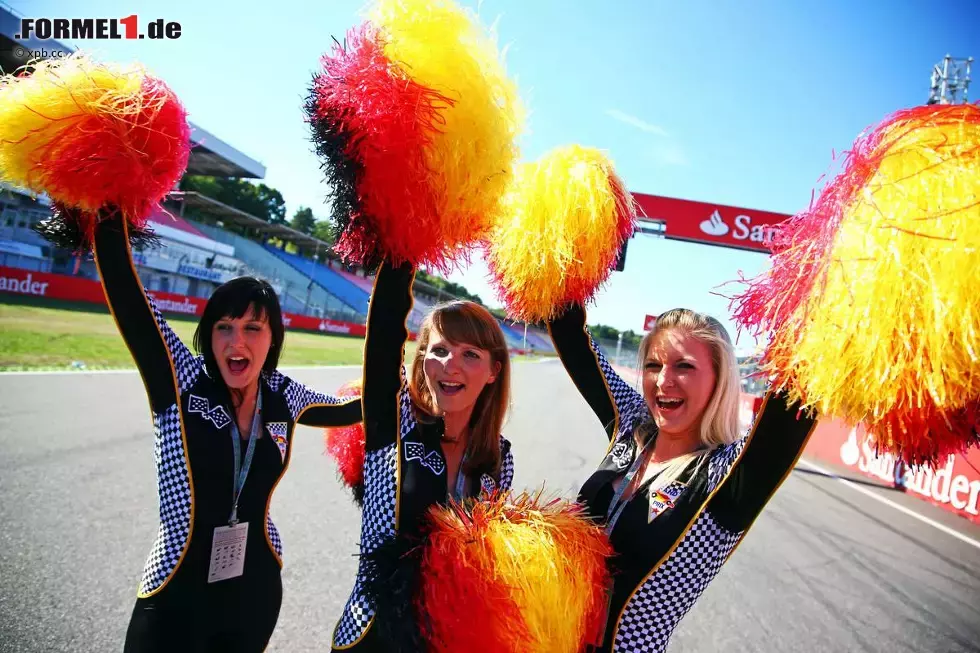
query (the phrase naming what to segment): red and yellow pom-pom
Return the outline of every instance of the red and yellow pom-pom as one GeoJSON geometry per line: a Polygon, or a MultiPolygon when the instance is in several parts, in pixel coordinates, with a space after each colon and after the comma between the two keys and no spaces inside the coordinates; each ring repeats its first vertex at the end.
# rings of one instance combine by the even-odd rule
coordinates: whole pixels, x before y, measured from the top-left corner
{"type": "Polygon", "coordinates": [[[487,259],[496,285],[501,289],[510,317],[532,323],[553,318],[569,303],[584,303],[592,298],[611,272],[622,245],[634,232],[636,214],[634,200],[617,175],[610,160],[598,150],[579,146],[567,146],[551,151],[538,161],[521,167],[505,199],[504,210],[491,235],[487,259]]]}
{"type": "Polygon", "coordinates": [[[100,209],[111,207],[120,212],[136,228],[142,227],[154,207],[171,190],[186,168],[190,149],[190,131],[183,106],[164,82],[146,74],[142,67],[101,64],[82,54],[73,54],[65,58],[36,62],[32,74],[0,76],[0,179],[35,192],[47,194],[55,202],[84,216],[93,223],[81,231],[91,231],[100,209]]]}
{"type": "Polygon", "coordinates": [[[370,11],[370,21],[350,33],[347,42],[322,59],[323,71],[316,76],[306,109],[333,194],[334,220],[340,228],[337,250],[350,262],[373,266],[380,258],[444,269],[471,244],[486,234],[516,162],[521,112],[515,86],[507,77],[491,39],[464,9],[447,0],[379,0],[370,11]]]}
{"type": "Polygon", "coordinates": [[[505,653],[534,653],[579,651],[596,637],[603,621],[609,577],[606,561],[612,550],[603,531],[581,514],[581,507],[562,500],[542,502],[540,496],[523,495],[513,498],[496,495],[485,501],[469,502],[431,509],[423,548],[422,579],[417,606],[424,618],[423,634],[433,652],[489,650],[505,653]]]}
{"type": "Polygon", "coordinates": [[[874,433],[879,449],[901,456],[909,464],[932,463],[975,442],[976,402],[980,396],[980,298],[975,282],[980,270],[980,107],[973,105],[933,105],[899,111],[857,140],[842,170],[809,209],[783,224],[773,242],[773,269],[753,281],[736,302],[736,319],[743,325],[771,336],[762,362],[776,384],[825,415],[863,423],[874,433]]]}
{"type": "MultiPolygon", "coordinates": [[[[340,474],[343,481],[348,487],[353,488],[363,483],[363,466],[365,455],[365,435],[362,421],[356,424],[342,427],[329,427],[324,429],[324,439],[326,452],[335,460],[340,474]]],[[[361,397],[361,378],[345,384],[337,392],[337,397],[361,397]]]]}
{"type": "Polygon", "coordinates": [[[347,201],[334,204],[335,218],[341,228],[335,250],[348,260],[364,263],[371,255],[383,252],[399,263],[418,255],[425,260],[437,258],[441,243],[432,235],[438,233],[439,223],[434,190],[430,185],[425,150],[431,143],[440,120],[439,110],[452,104],[448,99],[408,78],[385,58],[377,29],[366,23],[349,33],[344,46],[336,45],[331,55],[322,57],[322,72],[315,77],[310,107],[320,155],[332,159],[333,167],[328,170],[335,195],[347,201]]]}

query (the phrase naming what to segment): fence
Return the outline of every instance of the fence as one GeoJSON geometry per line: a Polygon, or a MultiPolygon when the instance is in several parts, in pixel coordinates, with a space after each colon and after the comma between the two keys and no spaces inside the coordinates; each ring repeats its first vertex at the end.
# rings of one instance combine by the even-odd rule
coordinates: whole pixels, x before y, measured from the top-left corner
{"type": "MultiPolygon", "coordinates": [[[[637,348],[621,344],[617,340],[603,339],[595,339],[601,350],[611,364],[632,370],[639,370],[639,353],[637,348]]],[[[760,375],[755,359],[750,356],[737,359],[742,392],[751,395],[762,396],[765,392],[768,384],[764,376],[760,375]]]]}
{"type": "Polygon", "coordinates": [[[618,342],[617,340],[603,339],[595,339],[599,347],[603,354],[611,364],[627,368],[634,370],[638,370],[638,349],[618,342]]]}

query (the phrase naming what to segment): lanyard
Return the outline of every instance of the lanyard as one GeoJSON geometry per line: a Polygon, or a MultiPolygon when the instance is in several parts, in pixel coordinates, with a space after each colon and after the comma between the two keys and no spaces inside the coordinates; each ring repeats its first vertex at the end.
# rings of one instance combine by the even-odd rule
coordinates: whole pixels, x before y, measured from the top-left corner
{"type": "Polygon", "coordinates": [[[466,461],[466,456],[465,453],[460,463],[459,469],[457,473],[454,496],[455,501],[461,501],[465,491],[465,485],[467,478],[463,470],[463,467],[466,461]]]}
{"type": "Polygon", "coordinates": [[[646,461],[648,450],[652,449],[653,438],[651,438],[637,454],[635,459],[618,490],[614,494],[607,511],[607,523],[605,528],[605,532],[607,536],[611,534],[622,513],[629,501],[635,493],[635,488],[629,495],[624,497],[624,493],[630,486],[637,473],[643,468],[646,461]]]}
{"type": "Polygon", "coordinates": [[[244,464],[240,463],[241,451],[241,436],[237,426],[237,420],[232,419],[231,425],[234,453],[233,496],[233,505],[228,525],[233,526],[238,523],[237,509],[241,492],[250,468],[261,419],[262,395],[260,387],[257,396],[256,406],[252,422],[248,445],[245,456],[244,464]]]}
{"type": "MultiPolygon", "coordinates": [[[[611,534],[625,507],[640,488],[635,488],[624,499],[623,495],[638,471],[644,468],[648,452],[654,440],[650,439],[638,454],[620,487],[614,495],[607,512],[607,523],[605,530],[607,537],[611,534]]],[[[708,450],[703,447],[695,451],[698,455],[693,459],[696,460],[708,450]]],[[[662,471],[661,469],[648,483],[652,483],[662,471]]],[[[689,460],[685,469],[691,464],[689,460]]]]}

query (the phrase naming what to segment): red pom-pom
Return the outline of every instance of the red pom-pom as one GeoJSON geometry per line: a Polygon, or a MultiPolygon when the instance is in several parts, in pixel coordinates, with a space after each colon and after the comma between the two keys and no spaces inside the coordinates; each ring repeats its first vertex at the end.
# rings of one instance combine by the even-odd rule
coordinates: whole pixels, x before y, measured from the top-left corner
{"type": "Polygon", "coordinates": [[[331,161],[328,170],[334,195],[342,198],[336,205],[334,218],[341,227],[353,222],[361,228],[343,230],[335,249],[351,262],[365,264],[387,256],[395,265],[402,263],[437,265],[443,260],[445,247],[439,238],[440,224],[424,152],[441,121],[439,110],[452,105],[452,100],[415,82],[400,72],[384,55],[378,31],[366,23],[348,34],[345,47],[337,44],[332,53],[322,58],[323,71],[315,77],[312,96],[307,107],[319,153],[331,161]],[[342,165],[344,157],[356,165],[342,165]]]}
{"type": "Polygon", "coordinates": [[[433,652],[468,651],[499,651],[505,653],[543,653],[547,651],[579,651],[595,640],[602,627],[609,573],[606,561],[613,551],[604,532],[585,516],[581,505],[562,500],[542,500],[541,494],[513,496],[497,493],[486,499],[430,508],[422,549],[421,581],[416,602],[428,648],[433,652]]]}
{"type": "Polygon", "coordinates": [[[61,233],[75,232],[80,242],[74,244],[83,248],[90,245],[93,227],[98,221],[121,214],[137,232],[144,228],[147,219],[185,171],[190,153],[190,129],[183,106],[165,82],[146,74],[139,66],[124,67],[101,64],[86,56],[75,54],[63,59],[38,62],[32,75],[0,78],[0,178],[49,196],[64,215],[72,215],[72,224],[60,229],[61,233]]]}
{"type": "Polygon", "coordinates": [[[190,130],[184,109],[166,83],[148,76],[142,81],[139,105],[130,114],[98,113],[78,121],[72,130],[50,144],[46,162],[52,184],[49,193],[54,197],[73,198],[77,206],[117,206],[132,225],[142,228],[152,211],[173,187],[185,169],[188,163],[190,130]]]}
{"type": "MultiPolygon", "coordinates": [[[[340,476],[348,487],[355,488],[363,484],[363,466],[365,455],[365,437],[363,423],[358,423],[353,425],[341,427],[329,427],[324,429],[324,438],[327,452],[336,462],[340,476]]],[[[361,393],[361,379],[346,384],[337,392],[337,396],[344,397],[359,397],[361,393]]]]}

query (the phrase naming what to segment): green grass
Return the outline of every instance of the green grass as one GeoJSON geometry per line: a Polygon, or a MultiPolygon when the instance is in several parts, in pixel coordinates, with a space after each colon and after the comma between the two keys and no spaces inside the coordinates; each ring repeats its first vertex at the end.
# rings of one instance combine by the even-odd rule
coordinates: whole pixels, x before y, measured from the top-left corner
{"type": "MultiPolygon", "coordinates": [[[[121,337],[111,316],[104,312],[94,312],[21,304],[0,304],[0,370],[70,369],[75,362],[83,363],[86,369],[118,369],[135,367],[132,358],[121,337]]],[[[288,331],[280,364],[284,366],[305,365],[344,365],[361,363],[364,340],[360,338],[292,331],[288,331]]],[[[186,345],[191,349],[197,321],[168,317],[168,323],[186,345]]],[[[406,355],[414,355],[415,345],[409,342],[406,355]]]]}
{"type": "MultiPolygon", "coordinates": [[[[58,370],[84,366],[88,370],[134,368],[133,360],[116,327],[114,320],[103,306],[44,301],[0,303],[0,371],[27,370],[58,370]]],[[[364,339],[360,338],[287,330],[280,366],[358,365],[362,363],[364,339]]],[[[193,335],[198,320],[168,316],[168,323],[186,345],[193,350],[193,335]]],[[[407,342],[406,347],[406,361],[410,361],[416,350],[415,342],[407,342]]],[[[513,356],[511,362],[518,363],[538,359],[538,357],[513,356]]]]}

